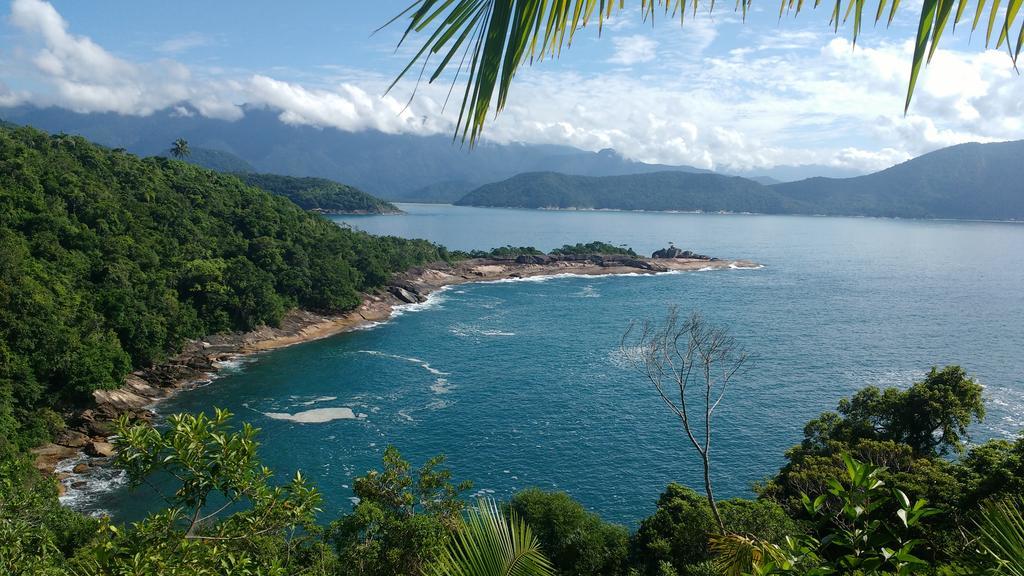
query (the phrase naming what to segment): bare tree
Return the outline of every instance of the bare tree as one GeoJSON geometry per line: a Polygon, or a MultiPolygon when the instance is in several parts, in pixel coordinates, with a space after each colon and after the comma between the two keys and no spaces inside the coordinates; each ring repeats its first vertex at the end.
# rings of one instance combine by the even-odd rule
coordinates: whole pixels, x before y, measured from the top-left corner
{"type": "Polygon", "coordinates": [[[702,461],[706,496],[717,525],[722,533],[726,531],[714,498],[711,476],[712,421],[714,412],[722,400],[731,381],[745,365],[748,357],[725,328],[711,326],[695,311],[685,320],[680,320],[677,309],[673,306],[661,326],[644,321],[637,330],[636,325],[631,325],[624,334],[620,345],[623,353],[637,371],[654,385],[663,401],[680,420],[688,438],[701,457],[702,461]]]}

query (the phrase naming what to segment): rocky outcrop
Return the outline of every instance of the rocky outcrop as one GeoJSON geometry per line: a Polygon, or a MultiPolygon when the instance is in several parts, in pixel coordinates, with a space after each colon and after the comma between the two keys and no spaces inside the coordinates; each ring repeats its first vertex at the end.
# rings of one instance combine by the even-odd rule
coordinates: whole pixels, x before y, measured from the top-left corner
{"type": "Polygon", "coordinates": [[[85,446],[84,450],[87,455],[95,457],[110,457],[114,455],[115,451],[113,444],[107,442],[93,441],[85,446]]]}
{"type": "Polygon", "coordinates": [[[705,255],[698,254],[688,250],[682,250],[674,246],[673,246],[655,251],[652,255],[652,259],[673,259],[677,258],[684,259],[702,260],[709,261],[714,259],[705,255]]]}

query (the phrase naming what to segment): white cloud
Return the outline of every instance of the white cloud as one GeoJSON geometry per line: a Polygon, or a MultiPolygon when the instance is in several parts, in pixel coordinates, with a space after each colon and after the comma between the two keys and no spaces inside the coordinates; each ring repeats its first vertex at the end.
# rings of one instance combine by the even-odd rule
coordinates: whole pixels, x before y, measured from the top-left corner
{"type": "Polygon", "coordinates": [[[628,66],[651,61],[655,59],[657,55],[657,42],[644,35],[631,35],[633,36],[617,37],[611,39],[616,53],[607,62],[628,66]]]}
{"type": "MultiPolygon", "coordinates": [[[[583,73],[565,67],[572,56],[520,72],[505,113],[489,124],[484,136],[494,141],[567,144],[590,150],[614,148],[630,158],[653,162],[745,171],[781,165],[818,164],[861,170],[875,170],[940,147],[962,142],[1014,139],[1024,137],[1024,82],[1017,80],[1005,53],[940,50],[921,77],[909,115],[902,114],[912,44],[861,41],[855,51],[849,41],[816,31],[784,30],[754,36],[749,46],[710,50],[728,26],[745,31],[735,17],[725,17],[689,19],[685,28],[613,37],[614,65],[583,73]],[[657,60],[657,65],[644,66],[642,75],[627,67],[657,60]]],[[[33,86],[34,91],[15,91],[0,84],[0,107],[25,101],[58,105],[82,112],[103,111],[143,115],[165,107],[229,120],[242,116],[238,102],[277,108],[283,122],[352,131],[372,129],[390,133],[451,134],[458,110],[441,111],[449,89],[446,84],[420,86],[411,104],[406,101],[414,85],[402,82],[393,95],[384,95],[389,78],[371,71],[340,66],[297,75],[283,69],[257,73],[188,67],[169,58],[142,63],[117,57],[86,37],[74,35],[58,12],[44,0],[12,0],[10,20],[32,46],[15,49],[1,66],[7,76],[20,58],[31,79],[15,87],[33,86]],[[37,90],[41,80],[53,90],[37,90]]],[[[197,45],[201,39],[185,36],[163,47],[171,52],[197,45]]]]}
{"type": "MultiPolygon", "coordinates": [[[[343,83],[334,90],[315,90],[257,74],[248,83],[248,95],[250,103],[266,105],[282,110],[280,117],[284,123],[329,127],[350,131],[373,129],[388,133],[434,133],[451,128],[434,109],[431,114],[418,114],[391,96],[378,97],[355,85],[343,83]]],[[[425,107],[436,108],[431,101],[424,99],[417,103],[418,109],[425,107]]]]}
{"type": "Polygon", "coordinates": [[[144,115],[183,102],[192,102],[218,117],[237,118],[241,111],[227,102],[220,102],[219,87],[209,83],[198,84],[186,66],[170,60],[160,60],[142,65],[116,57],[88,38],[71,34],[67,23],[50,3],[39,0],[14,0],[11,5],[10,22],[40,46],[29,59],[37,74],[53,86],[56,92],[36,99],[37,103],[53,103],[81,112],[113,112],[135,115],[144,115]]]}
{"type": "Polygon", "coordinates": [[[177,54],[201,47],[208,46],[213,44],[213,39],[207,35],[194,32],[171,38],[160,43],[155,47],[155,51],[167,54],[177,54]]]}

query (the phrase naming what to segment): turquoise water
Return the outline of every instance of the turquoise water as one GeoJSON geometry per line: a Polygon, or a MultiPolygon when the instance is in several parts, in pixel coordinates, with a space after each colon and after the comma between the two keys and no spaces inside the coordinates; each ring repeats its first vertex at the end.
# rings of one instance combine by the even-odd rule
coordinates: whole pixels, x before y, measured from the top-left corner
{"type": "MultiPolygon", "coordinates": [[[[528,244],[547,249],[569,242],[602,239],[648,252],[672,241],[685,248],[722,257],[749,258],[765,265],[764,269],[712,271],[644,277],[566,278],[458,286],[376,328],[256,356],[226,372],[211,385],[185,393],[158,407],[164,413],[225,407],[263,429],[261,455],[283,478],[300,468],[325,492],[325,517],[349,510],[352,478],[378,465],[384,446],[394,443],[415,463],[444,452],[457,479],[472,479],[477,490],[502,498],[528,485],[565,490],[607,519],[632,524],[652,511],[658,494],[670,480],[700,486],[700,466],[679,427],[649,386],[627,369],[617,351],[621,333],[633,319],[660,318],[669,305],[701,310],[711,321],[727,325],[753,357],[752,369],[728,392],[715,425],[716,492],[723,497],[749,495],[751,484],[777,471],[785,449],[799,441],[804,422],[864,385],[907,385],[933,365],[960,363],[987,386],[989,417],[975,432],[977,439],[1015,434],[1024,424],[1024,377],[1019,369],[1024,346],[1024,226],[1017,224],[765,216],[533,211],[408,205],[404,216],[354,217],[343,220],[369,232],[428,238],[457,249],[528,244]],[[266,416],[345,406],[363,418],[304,424],[266,416]]],[[[126,519],[159,505],[150,493],[117,489],[79,501],[126,519]]]]}

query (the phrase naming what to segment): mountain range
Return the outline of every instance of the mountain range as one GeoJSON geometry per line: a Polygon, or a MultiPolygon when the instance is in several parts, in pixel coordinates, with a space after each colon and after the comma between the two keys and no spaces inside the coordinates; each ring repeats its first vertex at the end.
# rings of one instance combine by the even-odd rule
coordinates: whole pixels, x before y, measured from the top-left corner
{"type": "MultiPolygon", "coordinates": [[[[710,172],[696,167],[644,163],[630,160],[610,149],[592,152],[566,146],[482,143],[471,150],[456,143],[447,135],[426,136],[387,134],[375,131],[352,132],[286,124],[279,119],[279,112],[267,108],[245,107],[244,117],[234,121],[205,118],[194,111],[164,110],[144,117],[77,113],[63,109],[26,106],[0,109],[0,118],[19,124],[29,125],[54,133],[78,134],[104,145],[145,156],[166,154],[172,140],[184,137],[193,149],[216,152],[219,156],[198,164],[223,171],[251,171],[296,176],[322,177],[352,185],[378,197],[394,201],[454,202],[479,186],[527,172],[545,171],[576,175],[603,176],[656,172],[669,170],[697,173],[710,172]]],[[[847,175],[826,167],[779,167],[764,171],[766,176],[781,180],[780,173],[795,178],[816,175],[847,175]]]]}
{"type": "Polygon", "coordinates": [[[460,205],[501,207],[699,211],[710,212],[740,212],[955,219],[1024,220],[1024,165],[1018,160],[1024,156],[1024,141],[985,144],[969,143],[942,149],[872,174],[850,178],[812,178],[794,182],[765,185],[750,179],[710,174],[667,172],[607,177],[589,177],[547,173],[521,174],[504,181],[482,186],[458,201],[460,205]]]}

